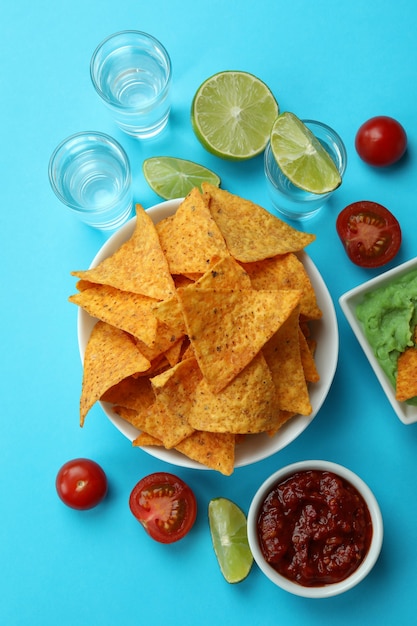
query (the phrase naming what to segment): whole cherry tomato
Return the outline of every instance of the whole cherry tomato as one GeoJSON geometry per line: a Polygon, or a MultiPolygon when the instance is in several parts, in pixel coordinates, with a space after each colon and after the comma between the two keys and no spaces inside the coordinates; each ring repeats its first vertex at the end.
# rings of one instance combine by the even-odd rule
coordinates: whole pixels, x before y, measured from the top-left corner
{"type": "Polygon", "coordinates": [[[403,127],[399,122],[392,118],[387,116],[376,116],[365,122],[358,130],[355,139],[355,147],[361,159],[372,166],[382,167],[391,165],[398,161],[406,151],[407,145],[407,136],[403,127]]]}
{"type": "Polygon", "coordinates": [[[105,473],[101,467],[95,462],[91,460],[83,458],[78,458],[69,461],[62,466],[58,472],[56,479],[56,489],[59,496],[64,503],[68,506],[75,509],[82,510],[91,509],[100,503],[106,495],[108,487],[107,478],[105,473]]]}
{"type": "Polygon", "coordinates": [[[189,486],[179,478],[172,474],[164,472],[158,472],[142,478],[132,490],[129,501],[131,512],[142,525],[150,536],[157,541],[163,543],[170,543],[180,540],[189,532],[195,521],[197,508],[195,495],[189,486]]]}
{"type": "Polygon", "coordinates": [[[401,228],[398,221],[390,211],[380,204],[369,201],[358,201],[347,206],[339,214],[336,223],[336,229],[348,256],[352,262],[361,267],[373,268],[382,266],[392,260],[400,249],[402,238],[401,228]]]}

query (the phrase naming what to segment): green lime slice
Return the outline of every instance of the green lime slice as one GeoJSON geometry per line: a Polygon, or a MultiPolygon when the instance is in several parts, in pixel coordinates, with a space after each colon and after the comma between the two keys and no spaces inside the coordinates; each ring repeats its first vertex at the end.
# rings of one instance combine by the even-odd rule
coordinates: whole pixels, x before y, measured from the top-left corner
{"type": "Polygon", "coordinates": [[[205,167],[190,161],[177,158],[163,156],[165,157],[153,157],[145,160],[142,167],[145,178],[149,185],[158,195],[167,200],[184,197],[195,187],[201,188],[201,182],[207,182],[216,186],[220,186],[220,178],[213,172],[205,167]]]}
{"type": "Polygon", "coordinates": [[[341,185],[342,179],[335,163],[323,145],[299,118],[289,112],[284,112],[277,117],[272,128],[270,140],[272,152],[280,168],[287,178],[296,186],[306,191],[317,194],[323,194],[334,190],[341,185]]]}
{"type": "Polygon", "coordinates": [[[221,158],[232,160],[243,160],[252,158],[261,153],[265,148],[268,142],[272,126],[279,112],[279,107],[272,93],[265,83],[250,73],[239,71],[223,71],[212,76],[202,83],[194,95],[191,111],[191,121],[195,134],[204,147],[210,152],[221,158]]]}
{"type": "Polygon", "coordinates": [[[222,574],[228,583],[239,583],[249,575],[253,562],[253,557],[249,545],[247,535],[247,521],[244,512],[233,502],[225,498],[216,498],[209,501],[208,513],[210,529],[214,549],[222,574]]]}

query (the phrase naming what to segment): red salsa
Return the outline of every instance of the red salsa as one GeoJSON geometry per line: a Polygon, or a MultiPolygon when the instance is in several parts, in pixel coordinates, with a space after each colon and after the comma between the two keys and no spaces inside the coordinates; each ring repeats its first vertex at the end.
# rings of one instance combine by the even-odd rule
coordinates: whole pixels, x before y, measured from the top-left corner
{"type": "Polygon", "coordinates": [[[274,569],[287,578],[303,586],[313,587],[342,581],[356,570],[368,552],[372,537],[372,523],[370,514],[366,503],[353,485],[331,472],[319,470],[309,470],[296,473],[274,486],[263,502],[258,518],[258,535],[261,549],[266,560],[274,569]]]}

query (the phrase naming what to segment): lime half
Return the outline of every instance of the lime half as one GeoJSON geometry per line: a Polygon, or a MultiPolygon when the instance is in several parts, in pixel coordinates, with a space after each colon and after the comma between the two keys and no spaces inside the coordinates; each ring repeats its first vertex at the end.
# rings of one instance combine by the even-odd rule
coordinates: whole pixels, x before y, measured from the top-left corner
{"type": "Polygon", "coordinates": [[[264,150],[268,142],[272,126],[279,112],[278,105],[272,93],[265,83],[250,73],[239,71],[224,71],[216,74],[206,80],[198,89],[193,99],[191,113],[192,126],[198,139],[207,150],[219,157],[231,160],[245,160],[256,156],[264,150]]]}
{"type": "Polygon", "coordinates": [[[208,511],[210,530],[214,549],[222,574],[228,583],[239,583],[249,575],[253,562],[253,557],[249,545],[247,535],[247,521],[244,512],[233,502],[225,498],[215,498],[210,501],[208,511]]]}
{"type": "Polygon", "coordinates": [[[323,194],[335,190],[342,182],[337,166],[323,145],[299,118],[289,112],[284,112],[277,117],[272,128],[270,141],[272,152],[278,165],[287,178],[296,186],[306,191],[317,194],[323,194]]]}
{"type": "Polygon", "coordinates": [[[149,185],[158,195],[167,200],[184,197],[195,187],[201,188],[201,182],[207,182],[216,186],[220,186],[220,178],[213,172],[205,167],[190,161],[172,157],[153,157],[145,160],[142,167],[145,178],[149,185]]]}

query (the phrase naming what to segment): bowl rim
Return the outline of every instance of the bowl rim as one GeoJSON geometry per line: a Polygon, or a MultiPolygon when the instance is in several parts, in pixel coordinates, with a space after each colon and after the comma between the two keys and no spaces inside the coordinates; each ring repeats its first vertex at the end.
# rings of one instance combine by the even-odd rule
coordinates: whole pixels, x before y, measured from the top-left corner
{"type": "Polygon", "coordinates": [[[260,486],[253,497],[249,509],[247,518],[248,540],[255,561],[260,569],[274,584],[286,591],[299,596],[310,598],[326,598],[342,594],[357,585],[369,574],[378,559],[382,547],[384,531],[381,511],[377,500],[370,488],[356,473],[344,466],[331,461],[315,459],[317,460],[305,460],[292,463],[281,468],[269,476],[260,486]],[[365,500],[371,516],[373,531],[371,543],[369,550],[359,567],[343,581],[328,584],[318,587],[306,587],[290,580],[280,574],[265,561],[260,548],[257,533],[257,519],[259,509],[264,499],[275,484],[296,472],[314,469],[329,471],[334,473],[351,483],[360,493],[365,500]]]}
{"type": "MultiPolygon", "coordinates": [[[[314,403],[312,412],[309,416],[299,415],[295,416],[280,428],[279,439],[272,438],[265,434],[254,435],[263,445],[253,446],[251,437],[239,444],[235,465],[235,469],[256,463],[273,455],[289,445],[306,430],[317,415],[326,399],[334,378],[338,361],[339,345],[339,332],[334,304],[328,289],[318,269],[306,252],[302,250],[300,257],[315,288],[319,290],[318,297],[319,306],[325,311],[328,319],[317,320],[312,323],[313,332],[318,339],[316,352],[321,380],[312,387],[314,403]],[[273,440],[278,441],[278,445],[273,445],[273,440]],[[326,364],[326,371],[322,365],[326,364]]],[[[110,236],[97,252],[90,264],[92,268],[126,241],[134,226],[137,217],[133,217],[110,236]]],[[[150,446],[141,448],[148,454],[176,466],[207,471],[208,468],[186,457],[176,450],[167,450],[157,447],[150,446]]],[[[87,339],[95,322],[81,307],[78,312],[77,329],[79,351],[82,363],[87,339]]],[[[101,408],[116,428],[132,442],[139,432],[113,412],[110,404],[100,401],[101,408]]],[[[153,221],[157,222],[176,210],[183,198],[179,198],[161,202],[146,209],[153,221]]]]}
{"type": "Polygon", "coordinates": [[[413,406],[396,400],[394,388],[390,381],[378,362],[366,337],[361,323],[357,318],[355,312],[356,307],[363,299],[365,294],[387,284],[401,275],[417,268],[417,256],[372,278],[351,289],[343,294],[339,298],[339,305],[366,357],[393,409],[397,416],[403,424],[408,425],[417,422],[417,406],[413,406]]]}

